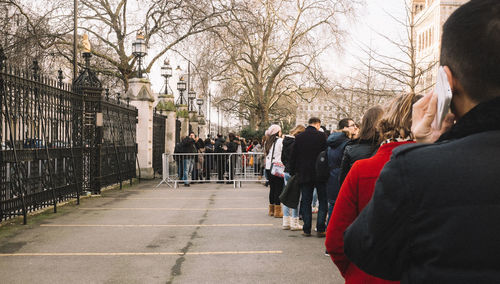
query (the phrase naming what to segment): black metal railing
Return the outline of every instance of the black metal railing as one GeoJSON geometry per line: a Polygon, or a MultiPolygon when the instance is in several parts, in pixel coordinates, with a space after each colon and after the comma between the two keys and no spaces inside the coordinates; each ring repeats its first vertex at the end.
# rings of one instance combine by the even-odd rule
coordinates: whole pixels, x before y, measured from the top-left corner
{"type": "Polygon", "coordinates": [[[161,176],[162,170],[162,154],[165,153],[165,140],[166,120],[166,116],[162,114],[162,112],[158,113],[155,108],[153,116],[153,166],[154,174],[161,176]]]}
{"type": "Polygon", "coordinates": [[[5,64],[5,57],[0,46],[0,143],[0,221],[22,214],[26,223],[26,213],[53,205],[56,213],[58,203],[74,197],[78,202],[82,191],[100,192],[101,188],[113,184],[135,177],[135,165],[137,158],[137,148],[135,140],[137,117],[137,109],[127,103],[101,96],[102,90],[97,78],[89,68],[88,57],[86,67],[80,74],[73,87],[63,83],[62,71],[59,71],[58,81],[41,74],[36,60],[31,71],[21,70],[5,64]]]}

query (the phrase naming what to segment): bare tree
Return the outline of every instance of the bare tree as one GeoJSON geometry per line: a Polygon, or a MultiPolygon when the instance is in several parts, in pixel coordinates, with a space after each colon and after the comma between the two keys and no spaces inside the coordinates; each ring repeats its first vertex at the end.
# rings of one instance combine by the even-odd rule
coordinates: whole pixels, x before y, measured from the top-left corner
{"type": "MultiPolygon", "coordinates": [[[[437,61],[427,57],[418,58],[417,54],[418,48],[418,44],[416,36],[416,28],[419,23],[415,18],[416,12],[414,7],[407,3],[406,6],[406,17],[402,20],[388,14],[394,21],[398,25],[404,27],[405,33],[405,38],[394,39],[387,35],[378,33],[387,43],[396,48],[400,52],[397,54],[388,54],[377,51],[365,45],[363,48],[370,61],[377,66],[373,69],[375,72],[389,79],[392,84],[394,89],[403,89],[413,94],[417,93],[417,89],[420,82],[424,79],[424,75],[436,66],[437,61]]],[[[432,86],[429,86],[422,90],[423,92],[432,86]]],[[[365,63],[365,67],[372,68],[365,63]]]]}
{"type": "Polygon", "coordinates": [[[296,96],[302,94],[302,89],[321,84],[326,81],[317,59],[327,48],[337,45],[343,33],[340,28],[339,19],[353,15],[353,1],[332,0],[255,0],[253,1],[238,1],[225,22],[229,23],[227,27],[212,30],[218,37],[218,47],[223,53],[219,61],[224,72],[214,79],[229,87],[224,87],[220,101],[242,106],[245,111],[229,107],[229,109],[241,112],[247,116],[251,129],[264,128],[269,122],[271,117],[280,109],[279,103],[285,96],[295,100],[296,96]]]}
{"type": "Polygon", "coordinates": [[[70,30],[60,21],[66,17],[61,12],[66,6],[65,1],[53,1],[45,4],[43,10],[38,10],[36,6],[26,6],[14,0],[0,0],[0,33],[2,40],[1,44],[8,58],[10,63],[20,68],[29,68],[34,60],[38,61],[43,70],[49,70],[54,71],[54,64],[59,65],[64,64],[59,60],[57,60],[55,45],[58,39],[70,30]],[[54,24],[59,22],[59,26],[54,24]]]}

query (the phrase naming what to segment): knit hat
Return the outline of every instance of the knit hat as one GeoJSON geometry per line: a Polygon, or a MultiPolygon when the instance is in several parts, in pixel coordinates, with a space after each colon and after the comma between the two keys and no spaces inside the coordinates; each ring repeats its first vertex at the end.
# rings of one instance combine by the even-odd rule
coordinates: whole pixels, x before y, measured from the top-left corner
{"type": "Polygon", "coordinates": [[[281,131],[281,127],[280,126],[276,124],[272,124],[265,132],[266,137],[267,136],[271,136],[276,134],[281,131]]]}

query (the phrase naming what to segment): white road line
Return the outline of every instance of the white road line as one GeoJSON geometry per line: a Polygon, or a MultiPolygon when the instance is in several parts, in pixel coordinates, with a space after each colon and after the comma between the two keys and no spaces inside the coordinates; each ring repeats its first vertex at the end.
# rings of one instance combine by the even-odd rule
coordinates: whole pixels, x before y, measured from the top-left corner
{"type": "Polygon", "coordinates": [[[0,257],[21,257],[26,256],[30,257],[39,256],[162,256],[185,255],[236,255],[267,254],[282,254],[284,251],[274,250],[270,250],[268,251],[225,251],[203,252],[189,252],[185,253],[181,252],[80,252],[52,253],[46,252],[48,253],[0,253],[0,257]]]}
{"type": "Polygon", "coordinates": [[[152,227],[266,227],[273,226],[273,224],[41,224],[40,227],[105,227],[115,227],[132,228],[139,227],[137,228],[152,227]]]}

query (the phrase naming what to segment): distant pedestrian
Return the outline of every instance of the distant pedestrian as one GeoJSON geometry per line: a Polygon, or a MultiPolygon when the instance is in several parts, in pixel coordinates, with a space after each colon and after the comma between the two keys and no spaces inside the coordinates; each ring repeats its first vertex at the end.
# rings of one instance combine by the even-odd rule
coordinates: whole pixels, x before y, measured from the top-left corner
{"type": "Polygon", "coordinates": [[[377,127],[379,121],[382,116],[383,110],[380,106],[376,106],[367,110],[362,119],[359,136],[352,140],[346,145],[342,158],[339,176],[339,183],[341,186],[352,165],[358,160],[369,158],[376,152],[379,146],[379,133],[377,127]]]}
{"type": "Polygon", "coordinates": [[[279,197],[282,191],[284,183],[283,177],[276,176],[271,173],[271,170],[273,166],[273,163],[281,163],[281,157],[283,142],[282,136],[281,129],[280,125],[272,124],[265,133],[269,133],[268,134],[265,146],[265,151],[266,155],[265,166],[266,171],[269,182],[270,191],[269,192],[269,215],[274,217],[279,218],[283,217],[282,210],[279,197]]]}
{"type": "Polygon", "coordinates": [[[346,145],[351,141],[356,129],[356,124],[351,118],[344,118],[339,121],[337,130],[328,137],[327,144],[328,145],[327,156],[329,171],[329,175],[326,187],[328,206],[328,216],[331,216],[335,201],[340,190],[339,175],[342,158],[346,145]]]}
{"type": "MultiPolygon", "coordinates": [[[[304,225],[303,226],[303,232],[304,236],[311,236],[312,218],[312,212],[311,205],[313,193],[316,183],[316,172],[315,167],[316,159],[319,153],[326,149],[326,135],[322,132],[318,131],[321,125],[321,120],[316,117],[311,117],[308,122],[309,126],[304,131],[295,137],[295,142],[292,149],[292,153],[290,157],[290,170],[292,175],[297,175],[297,179],[301,190],[301,200],[300,205],[303,216],[304,225]]],[[[323,237],[325,233],[325,224],[327,208],[326,193],[323,191],[318,191],[319,209],[316,228],[318,237],[323,237]]]]}
{"type": "MultiPolygon", "coordinates": [[[[281,156],[282,161],[285,167],[284,183],[285,187],[287,183],[291,177],[290,172],[290,157],[292,153],[293,145],[295,141],[295,136],[305,131],[305,127],[301,125],[298,125],[291,130],[289,135],[285,135],[283,142],[283,148],[281,156]]],[[[290,208],[283,204],[282,203],[283,215],[282,229],[289,229],[294,231],[303,229],[299,222],[299,212],[298,208],[290,208]],[[291,210],[291,215],[289,214],[291,210]]]]}

